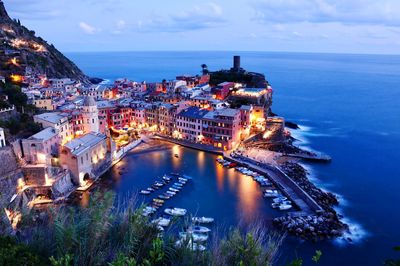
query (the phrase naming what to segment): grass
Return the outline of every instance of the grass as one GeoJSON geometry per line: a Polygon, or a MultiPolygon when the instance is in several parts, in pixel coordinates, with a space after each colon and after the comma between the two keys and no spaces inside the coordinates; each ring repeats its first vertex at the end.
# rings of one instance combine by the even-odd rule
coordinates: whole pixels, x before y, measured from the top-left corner
{"type": "Polygon", "coordinates": [[[167,229],[162,236],[156,226],[151,224],[147,218],[141,215],[142,211],[135,196],[117,205],[113,192],[108,192],[103,194],[93,194],[88,207],[60,207],[49,210],[45,220],[39,219],[34,215],[25,215],[25,220],[19,230],[18,237],[14,237],[15,245],[24,245],[40,263],[46,260],[46,265],[111,265],[115,266],[124,265],[261,265],[271,265],[274,261],[283,237],[278,235],[268,233],[265,228],[258,224],[240,230],[236,228],[229,230],[225,237],[221,238],[214,234],[206,252],[192,251],[189,244],[175,247],[176,237],[172,230],[167,229]],[[37,220],[33,224],[32,219],[37,220]]]}

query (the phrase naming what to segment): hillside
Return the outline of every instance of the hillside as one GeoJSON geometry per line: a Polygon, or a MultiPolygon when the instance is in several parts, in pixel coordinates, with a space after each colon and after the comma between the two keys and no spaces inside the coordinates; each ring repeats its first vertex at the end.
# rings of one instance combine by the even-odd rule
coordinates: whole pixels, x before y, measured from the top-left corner
{"type": "Polygon", "coordinates": [[[62,78],[66,77],[80,81],[86,84],[90,83],[88,77],[72,62],[67,58],[52,45],[48,43],[40,37],[35,36],[35,32],[26,28],[17,20],[11,19],[8,14],[2,1],[0,0],[0,76],[8,77],[13,74],[23,74],[28,66],[34,73],[45,74],[50,78],[62,78]]]}

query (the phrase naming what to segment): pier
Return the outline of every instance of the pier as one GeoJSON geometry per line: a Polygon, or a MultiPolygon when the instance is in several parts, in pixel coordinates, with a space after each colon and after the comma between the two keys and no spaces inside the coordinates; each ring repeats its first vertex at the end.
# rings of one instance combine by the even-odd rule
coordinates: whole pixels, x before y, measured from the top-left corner
{"type": "Polygon", "coordinates": [[[260,164],[252,159],[246,158],[231,157],[230,155],[226,154],[224,156],[227,160],[243,165],[252,170],[262,173],[266,175],[270,178],[271,182],[278,188],[292,201],[293,201],[300,210],[299,212],[294,212],[290,215],[297,216],[305,216],[320,213],[324,211],[322,207],[313,199],[287,175],[278,167],[267,164],[260,164]]]}

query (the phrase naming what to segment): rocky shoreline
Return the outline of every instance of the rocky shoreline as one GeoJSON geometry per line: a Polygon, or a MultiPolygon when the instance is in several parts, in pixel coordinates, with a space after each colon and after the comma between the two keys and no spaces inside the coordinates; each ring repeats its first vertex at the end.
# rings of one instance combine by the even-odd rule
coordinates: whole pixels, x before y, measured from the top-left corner
{"type": "Polygon", "coordinates": [[[297,163],[291,162],[282,163],[281,169],[289,176],[319,204],[324,210],[322,213],[313,215],[298,217],[294,217],[289,215],[277,218],[273,221],[276,226],[292,235],[294,235],[303,239],[318,241],[319,240],[335,238],[342,236],[349,229],[348,225],[340,221],[341,215],[334,210],[334,206],[338,205],[338,200],[336,196],[330,192],[326,192],[315,186],[307,177],[307,171],[302,166],[297,163]]]}

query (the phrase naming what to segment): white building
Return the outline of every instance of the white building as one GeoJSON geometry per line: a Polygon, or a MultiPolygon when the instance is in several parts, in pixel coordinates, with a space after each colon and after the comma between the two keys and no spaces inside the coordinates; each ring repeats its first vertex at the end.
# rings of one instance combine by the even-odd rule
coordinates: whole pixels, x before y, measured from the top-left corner
{"type": "Polygon", "coordinates": [[[37,115],[34,116],[34,121],[37,123],[41,124],[43,128],[51,127],[52,128],[56,129],[58,133],[60,138],[61,144],[63,144],[67,142],[73,138],[74,134],[72,125],[70,125],[68,115],[63,113],[57,112],[48,112],[50,113],[45,113],[37,115]]]}
{"type": "Polygon", "coordinates": [[[84,133],[88,133],[93,132],[98,133],[99,131],[99,113],[96,102],[93,97],[89,96],[85,96],[83,103],[82,110],[82,118],[84,133]]]}
{"type": "Polygon", "coordinates": [[[107,146],[106,135],[98,133],[90,133],[74,139],[63,146],[60,155],[60,164],[70,170],[75,183],[82,186],[86,185],[87,181],[98,176],[99,172],[107,161],[107,146]]]}
{"type": "Polygon", "coordinates": [[[0,128],[0,148],[5,147],[6,145],[4,130],[3,128],[0,128]]]}
{"type": "Polygon", "coordinates": [[[51,127],[49,127],[26,139],[22,139],[22,145],[24,156],[25,161],[30,164],[44,164],[51,165],[51,158],[58,155],[58,148],[60,144],[60,139],[57,130],[51,127]]]}
{"type": "Polygon", "coordinates": [[[74,81],[68,78],[63,78],[61,79],[49,79],[49,80],[51,84],[54,88],[63,88],[67,85],[75,84],[74,83],[74,81]]]}

